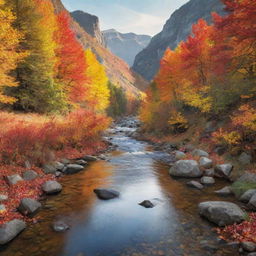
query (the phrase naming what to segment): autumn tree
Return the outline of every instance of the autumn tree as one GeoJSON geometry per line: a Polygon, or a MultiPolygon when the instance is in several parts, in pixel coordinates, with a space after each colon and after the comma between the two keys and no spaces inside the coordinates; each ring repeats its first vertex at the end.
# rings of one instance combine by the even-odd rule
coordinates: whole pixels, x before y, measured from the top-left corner
{"type": "Polygon", "coordinates": [[[84,51],[81,45],[77,40],[74,33],[70,27],[70,19],[66,12],[60,12],[57,17],[57,30],[55,34],[55,40],[57,44],[55,51],[58,60],[56,64],[56,80],[62,87],[62,93],[66,98],[70,104],[78,103],[84,101],[85,97],[88,92],[87,84],[90,82],[86,74],[88,66],[84,55],[84,51]]]}
{"type": "Polygon", "coordinates": [[[110,94],[108,84],[108,78],[105,71],[104,67],[99,62],[93,52],[89,49],[88,48],[85,52],[85,57],[87,65],[88,63],[88,67],[86,70],[86,75],[89,79],[88,88],[88,93],[87,93],[85,98],[87,102],[88,102],[93,106],[96,111],[103,111],[108,107],[109,103],[109,98],[110,94]]]}
{"type": "Polygon", "coordinates": [[[62,108],[63,104],[59,85],[54,80],[54,69],[56,61],[55,54],[56,45],[53,39],[53,36],[56,29],[56,21],[53,6],[49,0],[16,0],[18,1],[7,0],[9,5],[15,13],[17,18],[14,24],[16,29],[22,32],[24,36],[22,41],[19,46],[19,50],[25,50],[30,54],[18,66],[16,70],[16,78],[20,85],[17,87],[9,91],[9,95],[18,99],[14,105],[16,109],[39,112],[48,112],[58,110],[62,108]]]}
{"type": "Polygon", "coordinates": [[[6,6],[4,0],[0,0],[0,25],[1,23],[0,30],[0,66],[0,103],[14,103],[16,99],[12,97],[4,95],[5,87],[14,87],[18,86],[18,82],[15,79],[10,73],[16,68],[18,62],[24,57],[25,57],[25,53],[19,52],[18,49],[19,44],[22,38],[22,34],[16,29],[12,26],[16,19],[16,18],[11,9],[6,6]]]}

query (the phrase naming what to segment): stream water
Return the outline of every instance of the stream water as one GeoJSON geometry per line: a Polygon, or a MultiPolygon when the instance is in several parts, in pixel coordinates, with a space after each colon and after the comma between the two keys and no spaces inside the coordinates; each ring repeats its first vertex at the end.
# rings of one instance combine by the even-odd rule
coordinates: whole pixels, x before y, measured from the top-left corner
{"type": "Polygon", "coordinates": [[[212,255],[221,256],[234,256],[238,255],[236,251],[223,245],[219,242],[211,224],[199,217],[197,211],[197,206],[199,202],[211,200],[223,200],[212,192],[226,185],[223,181],[217,181],[217,184],[202,191],[195,190],[187,187],[184,180],[174,180],[168,174],[169,167],[160,160],[169,156],[165,153],[153,151],[147,143],[135,140],[127,136],[126,132],[134,129],[115,127],[115,135],[110,135],[112,143],[117,144],[117,150],[109,154],[110,161],[98,161],[93,163],[82,172],[60,178],[64,188],[60,195],[47,198],[44,208],[38,215],[42,220],[35,225],[31,225],[17,238],[7,246],[0,250],[0,255],[7,256],[123,256],[161,255],[172,256],[180,255],[189,256],[195,255],[200,256],[212,255]],[[104,187],[114,189],[120,192],[120,198],[107,201],[98,200],[92,189],[104,187]],[[57,220],[63,220],[71,226],[70,230],[63,233],[57,233],[52,230],[52,223],[57,220]],[[137,204],[144,200],[151,200],[157,205],[153,208],[147,209],[137,204]]]}

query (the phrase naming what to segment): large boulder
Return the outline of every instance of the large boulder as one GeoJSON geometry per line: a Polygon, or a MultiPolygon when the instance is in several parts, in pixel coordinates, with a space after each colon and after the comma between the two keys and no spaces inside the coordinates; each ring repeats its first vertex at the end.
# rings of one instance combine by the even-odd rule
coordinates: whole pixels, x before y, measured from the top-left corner
{"type": "Polygon", "coordinates": [[[204,171],[204,175],[208,177],[214,177],[215,173],[214,169],[212,167],[211,169],[207,169],[204,171]]]}
{"type": "Polygon", "coordinates": [[[253,196],[254,195],[256,194],[256,189],[250,189],[248,190],[241,196],[239,200],[242,202],[247,203],[248,203],[253,196]]]}
{"type": "Polygon", "coordinates": [[[66,174],[74,174],[79,172],[83,170],[84,168],[84,166],[76,164],[69,164],[64,168],[63,172],[66,174]]]}
{"type": "Polygon", "coordinates": [[[203,168],[208,169],[212,168],[213,164],[213,161],[210,159],[206,157],[201,157],[199,161],[199,166],[203,168]]]}
{"type": "Polygon", "coordinates": [[[230,164],[223,164],[219,165],[216,165],[215,168],[215,175],[218,177],[225,178],[229,180],[230,178],[231,172],[232,174],[233,166],[230,164]]]}
{"type": "Polygon", "coordinates": [[[62,185],[56,181],[48,181],[44,183],[42,187],[42,189],[45,193],[50,195],[51,194],[55,194],[61,192],[62,188],[62,185]]]}
{"type": "Polygon", "coordinates": [[[37,213],[41,207],[42,206],[40,202],[36,201],[35,199],[27,198],[23,198],[21,201],[19,206],[18,209],[23,215],[29,215],[29,216],[33,215],[37,213]]]}
{"type": "Polygon", "coordinates": [[[251,207],[255,212],[256,208],[256,194],[254,194],[251,198],[248,204],[250,208],[251,207]]]}
{"type": "Polygon", "coordinates": [[[105,200],[109,200],[114,198],[119,197],[120,193],[117,191],[110,189],[94,189],[94,193],[96,194],[99,199],[105,200]]]}
{"type": "Polygon", "coordinates": [[[204,217],[208,219],[210,221],[218,225],[219,226],[223,226],[230,225],[235,223],[239,223],[246,219],[246,214],[240,207],[233,203],[221,201],[207,201],[209,202],[204,202],[199,204],[199,214],[204,217]]]}
{"type": "Polygon", "coordinates": [[[7,183],[10,185],[14,185],[21,181],[23,181],[22,177],[20,175],[16,174],[10,176],[6,176],[7,183]]]}
{"type": "Polygon", "coordinates": [[[174,165],[170,168],[169,172],[171,176],[179,177],[192,178],[201,177],[203,173],[202,172],[200,169],[198,164],[197,161],[193,160],[180,160],[174,163],[174,165]]]}
{"type": "Polygon", "coordinates": [[[209,157],[209,154],[205,151],[200,149],[196,149],[192,151],[192,155],[198,157],[209,157]]]}
{"type": "Polygon", "coordinates": [[[32,170],[27,170],[29,171],[25,171],[23,174],[23,179],[29,181],[36,179],[38,176],[38,174],[36,172],[32,170]]]}
{"type": "Polygon", "coordinates": [[[26,224],[24,221],[16,219],[13,220],[0,226],[0,245],[4,245],[11,241],[12,240],[21,232],[26,228],[26,224]]]}

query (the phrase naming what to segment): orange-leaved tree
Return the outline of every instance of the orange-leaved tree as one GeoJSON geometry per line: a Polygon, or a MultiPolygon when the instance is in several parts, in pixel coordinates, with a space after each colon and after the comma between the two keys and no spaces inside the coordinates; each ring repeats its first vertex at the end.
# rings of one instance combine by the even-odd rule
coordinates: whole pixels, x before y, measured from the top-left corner
{"type": "Polygon", "coordinates": [[[75,34],[70,27],[70,19],[67,13],[64,11],[58,14],[57,19],[58,28],[55,34],[55,40],[57,44],[56,53],[58,60],[56,67],[56,81],[61,84],[62,88],[62,92],[69,102],[70,104],[79,103],[83,101],[88,90],[86,84],[90,82],[86,75],[86,71],[88,67],[84,55],[84,51],[81,45],[77,40],[75,34]]]}
{"type": "Polygon", "coordinates": [[[22,38],[22,34],[18,30],[13,27],[13,23],[15,22],[16,18],[11,9],[6,6],[4,0],[0,0],[0,25],[1,23],[0,30],[0,66],[0,103],[11,103],[15,102],[15,98],[5,95],[4,91],[6,87],[13,87],[18,86],[18,82],[14,79],[16,78],[10,74],[16,67],[18,62],[24,57],[25,57],[25,53],[19,52],[18,49],[19,44],[22,38]]]}

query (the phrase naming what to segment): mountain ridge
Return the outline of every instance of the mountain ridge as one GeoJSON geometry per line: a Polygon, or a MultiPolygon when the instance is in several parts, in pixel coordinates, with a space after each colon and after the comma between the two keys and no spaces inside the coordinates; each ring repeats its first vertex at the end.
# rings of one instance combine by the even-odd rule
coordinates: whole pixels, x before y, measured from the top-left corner
{"type": "Polygon", "coordinates": [[[103,31],[104,39],[106,43],[106,45],[110,51],[119,57],[124,60],[131,66],[132,66],[136,55],[143,49],[147,46],[150,41],[151,37],[152,36],[144,35],[139,35],[132,32],[128,33],[121,33],[114,29],[111,29],[103,31]]]}
{"type": "Polygon", "coordinates": [[[160,61],[165,51],[169,47],[174,50],[179,43],[187,38],[191,31],[192,25],[198,21],[198,19],[203,18],[208,22],[212,22],[211,15],[212,12],[216,12],[221,15],[225,14],[224,8],[224,4],[219,0],[207,0],[207,5],[205,0],[191,0],[182,6],[173,13],[164,25],[163,30],[152,38],[148,46],[136,55],[133,67],[132,68],[133,70],[143,76],[148,81],[152,80],[159,68],[160,61]]]}
{"type": "Polygon", "coordinates": [[[93,51],[100,63],[104,65],[107,75],[112,83],[123,88],[125,91],[134,97],[138,97],[141,93],[141,90],[145,90],[147,83],[142,77],[132,70],[130,68],[125,62],[113,54],[111,52],[98,42],[98,40],[90,35],[82,28],[78,22],[74,20],[68,11],[60,0],[51,0],[55,9],[55,13],[65,12],[69,15],[71,22],[70,26],[76,35],[78,40],[85,49],[89,48],[93,51]]]}

